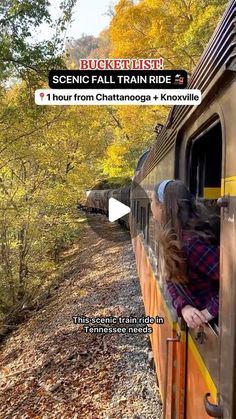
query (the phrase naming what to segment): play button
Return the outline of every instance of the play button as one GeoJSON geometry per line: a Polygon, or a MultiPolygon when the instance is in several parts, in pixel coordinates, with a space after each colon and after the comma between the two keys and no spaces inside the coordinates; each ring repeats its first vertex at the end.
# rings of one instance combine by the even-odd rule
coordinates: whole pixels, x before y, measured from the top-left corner
{"type": "Polygon", "coordinates": [[[114,189],[110,188],[106,188],[104,184],[102,189],[100,184],[96,184],[90,191],[87,191],[87,197],[86,204],[87,210],[82,210],[87,217],[87,221],[92,230],[101,238],[113,242],[122,242],[127,239],[133,238],[140,234],[142,228],[143,234],[147,237],[148,221],[150,217],[150,199],[141,185],[133,180],[132,184],[122,187],[114,189]],[[127,235],[125,230],[118,227],[115,222],[116,220],[127,229],[127,235]],[[109,236],[108,231],[112,231],[109,236]],[[130,230],[130,234],[129,236],[128,230],[130,230]]]}
{"type": "Polygon", "coordinates": [[[109,221],[112,222],[113,222],[126,215],[131,211],[130,207],[122,203],[116,199],[114,198],[109,198],[109,207],[108,205],[109,221]]]}

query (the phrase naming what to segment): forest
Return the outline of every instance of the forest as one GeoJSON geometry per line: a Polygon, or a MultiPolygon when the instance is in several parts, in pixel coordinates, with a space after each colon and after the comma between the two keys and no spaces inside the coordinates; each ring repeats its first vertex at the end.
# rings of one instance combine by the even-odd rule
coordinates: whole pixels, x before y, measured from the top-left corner
{"type": "Polygon", "coordinates": [[[56,22],[51,18],[49,0],[2,0],[0,6],[0,220],[0,316],[1,322],[7,316],[35,303],[38,297],[56,281],[63,269],[59,254],[81,236],[81,216],[77,210],[77,202],[84,199],[85,191],[100,182],[111,183],[118,177],[121,184],[131,179],[139,156],[155,142],[155,126],[159,123],[163,124],[169,111],[168,107],[148,106],[82,106],[48,107],[34,105],[34,91],[38,88],[47,88],[48,72],[53,68],[77,69],[80,58],[155,58],[164,57],[165,69],[184,69],[191,75],[228,2],[224,0],[141,0],[134,4],[132,0],[119,0],[110,11],[111,19],[109,27],[101,32],[98,38],[85,34],[79,39],[67,39],[66,34],[77,0],[62,0],[60,8],[61,14],[56,22]],[[36,27],[39,31],[43,22],[54,32],[50,39],[39,41],[32,39],[36,27]]]}

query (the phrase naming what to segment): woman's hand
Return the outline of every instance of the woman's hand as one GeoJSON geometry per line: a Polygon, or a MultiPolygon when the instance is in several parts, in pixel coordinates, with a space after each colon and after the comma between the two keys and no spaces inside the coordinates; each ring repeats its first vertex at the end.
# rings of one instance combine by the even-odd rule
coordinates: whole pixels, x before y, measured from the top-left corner
{"type": "Polygon", "coordinates": [[[183,317],[187,324],[189,328],[196,328],[201,325],[205,324],[208,320],[204,314],[204,312],[202,311],[200,311],[194,307],[190,305],[186,305],[182,310],[181,312],[183,317]]]}
{"type": "Polygon", "coordinates": [[[207,309],[203,309],[205,310],[201,310],[201,313],[206,317],[207,321],[209,321],[213,319],[215,317],[211,315],[207,309]]]}

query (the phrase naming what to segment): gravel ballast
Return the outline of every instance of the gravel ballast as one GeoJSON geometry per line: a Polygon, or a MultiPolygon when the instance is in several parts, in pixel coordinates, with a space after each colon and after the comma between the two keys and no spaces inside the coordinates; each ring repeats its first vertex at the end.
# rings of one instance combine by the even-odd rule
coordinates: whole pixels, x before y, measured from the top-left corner
{"type": "MultiPolygon", "coordinates": [[[[34,312],[28,320],[20,325],[17,330],[7,337],[1,345],[0,366],[0,418],[43,418],[104,419],[161,419],[161,403],[155,374],[151,368],[151,357],[148,334],[86,333],[83,324],[74,324],[72,316],[95,318],[95,317],[134,317],[141,318],[144,314],[144,310],[129,233],[116,224],[108,222],[103,216],[91,216],[94,223],[98,223],[107,233],[109,240],[99,237],[89,225],[85,225],[80,242],[63,255],[67,265],[64,278],[45,306],[34,312]]],[[[102,324],[103,327],[123,327],[138,326],[124,323],[118,324],[102,324]]],[[[101,325],[90,324],[93,328],[101,325]]]]}

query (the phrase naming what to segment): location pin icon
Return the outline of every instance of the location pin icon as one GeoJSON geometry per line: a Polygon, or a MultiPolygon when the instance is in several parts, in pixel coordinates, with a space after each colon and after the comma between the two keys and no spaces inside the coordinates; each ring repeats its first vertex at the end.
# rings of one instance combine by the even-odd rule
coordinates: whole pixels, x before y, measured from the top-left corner
{"type": "Polygon", "coordinates": [[[43,92],[40,93],[41,100],[42,102],[45,95],[43,92]]]}

